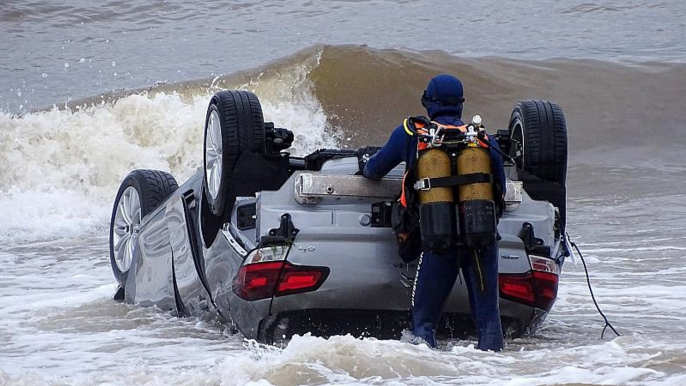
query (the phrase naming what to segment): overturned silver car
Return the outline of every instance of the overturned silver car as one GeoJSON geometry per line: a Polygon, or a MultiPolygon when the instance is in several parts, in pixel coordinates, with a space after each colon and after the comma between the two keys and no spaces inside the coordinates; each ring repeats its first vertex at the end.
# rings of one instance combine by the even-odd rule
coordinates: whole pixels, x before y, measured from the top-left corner
{"type": "MultiPolygon", "coordinates": [[[[324,336],[347,333],[396,339],[409,325],[410,294],[416,270],[415,264],[399,260],[394,232],[382,223],[372,205],[397,198],[404,170],[401,165],[380,181],[371,181],[360,176],[356,151],[325,148],[303,157],[292,157],[288,152],[294,133],[264,121],[258,97],[248,91],[223,91],[215,94],[209,105],[205,123],[204,168],[180,186],[170,174],[154,170],[133,170],[123,181],[115,199],[110,230],[110,254],[112,269],[120,287],[114,299],[140,305],[154,305],[182,316],[219,315],[248,338],[277,345],[295,334],[311,333],[324,336]]],[[[559,106],[547,101],[523,101],[516,105],[508,128],[495,134],[502,150],[513,158],[506,168],[508,179],[504,213],[498,225],[500,257],[499,266],[500,307],[506,336],[514,337],[535,331],[556,301],[560,270],[568,251],[565,235],[567,136],[564,117],[559,106]]],[[[464,280],[457,280],[444,310],[439,336],[461,336],[474,331],[464,280]]]]}

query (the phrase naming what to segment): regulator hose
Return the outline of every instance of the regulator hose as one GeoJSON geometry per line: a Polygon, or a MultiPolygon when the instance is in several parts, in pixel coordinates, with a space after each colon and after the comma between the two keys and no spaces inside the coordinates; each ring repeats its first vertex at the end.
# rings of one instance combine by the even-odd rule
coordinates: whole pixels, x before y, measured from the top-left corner
{"type": "Polygon", "coordinates": [[[486,142],[483,142],[488,144],[487,148],[490,149],[494,150],[498,153],[504,158],[512,164],[515,164],[515,162],[514,158],[509,155],[504,153],[503,151],[498,148],[496,148],[492,147],[490,143],[486,142]]]}
{"type": "Polygon", "coordinates": [[[601,310],[597,302],[593,292],[590,280],[589,274],[585,260],[581,252],[578,247],[575,243],[571,241],[568,234],[566,234],[567,239],[570,243],[575,249],[579,255],[583,265],[588,288],[593,302],[598,312],[604,320],[605,324],[601,333],[601,339],[603,339],[605,331],[608,327],[615,333],[617,337],[621,336],[611,324],[608,319],[605,315],[601,310]]]}

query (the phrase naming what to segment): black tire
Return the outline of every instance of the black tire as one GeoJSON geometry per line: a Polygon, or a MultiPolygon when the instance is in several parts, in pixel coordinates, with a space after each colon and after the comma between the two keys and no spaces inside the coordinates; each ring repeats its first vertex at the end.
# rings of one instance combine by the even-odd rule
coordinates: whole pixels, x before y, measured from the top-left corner
{"type": "Polygon", "coordinates": [[[566,122],[562,109],[553,102],[541,100],[520,101],[513,110],[509,125],[510,137],[512,141],[510,148],[510,155],[514,158],[516,166],[516,176],[524,183],[524,188],[531,197],[536,200],[547,200],[557,207],[560,213],[560,230],[564,233],[566,224],[566,181],[568,157],[568,143],[566,122]]]}
{"type": "Polygon", "coordinates": [[[517,146],[511,146],[510,151],[516,162],[518,171],[526,172],[520,174],[520,178],[526,179],[527,175],[532,175],[544,180],[565,185],[566,181],[568,150],[567,141],[567,131],[565,118],[561,108],[553,102],[536,100],[518,102],[512,113],[509,125],[511,139],[521,143],[522,154],[516,154],[517,146]]]}
{"type": "Polygon", "coordinates": [[[227,202],[230,197],[229,186],[229,180],[239,157],[244,151],[249,151],[259,154],[266,154],[266,135],[261,105],[256,95],[247,91],[228,90],[219,92],[213,96],[209,104],[205,121],[203,155],[204,174],[203,181],[203,191],[211,213],[215,216],[224,218],[224,212],[227,207],[227,202]],[[218,119],[221,131],[221,170],[214,174],[208,172],[208,125],[213,114],[216,114],[214,119],[218,119]],[[209,187],[210,177],[212,181],[212,191],[209,187]]]}
{"type": "Polygon", "coordinates": [[[121,184],[115,199],[110,225],[109,241],[110,261],[114,275],[120,287],[124,288],[130,267],[131,261],[122,265],[121,257],[118,253],[122,252],[121,248],[128,248],[132,251],[135,240],[136,230],[134,224],[153,211],[173,192],[178,188],[178,184],[174,177],[168,173],[156,170],[134,170],[127,175],[121,184]],[[121,217],[126,200],[132,199],[131,195],[134,190],[139,200],[139,208],[128,214],[131,219],[130,223],[121,217]],[[119,251],[114,250],[119,246],[119,251]]]}

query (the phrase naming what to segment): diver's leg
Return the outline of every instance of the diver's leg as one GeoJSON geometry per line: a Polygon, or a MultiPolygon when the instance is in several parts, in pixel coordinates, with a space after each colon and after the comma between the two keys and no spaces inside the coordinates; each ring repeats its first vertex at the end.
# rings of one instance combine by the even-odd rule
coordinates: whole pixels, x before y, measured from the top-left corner
{"type": "Polygon", "coordinates": [[[448,251],[441,255],[425,252],[420,259],[412,293],[412,334],[425,340],[434,349],[437,345],[435,335],[443,306],[455,282],[458,271],[455,251],[448,251]]]}
{"type": "Polygon", "coordinates": [[[472,251],[469,267],[464,270],[465,277],[469,275],[469,279],[465,279],[469,291],[474,303],[474,315],[476,319],[479,336],[477,347],[482,350],[488,350],[499,351],[503,349],[504,343],[499,310],[498,265],[498,250],[497,246],[485,248],[480,252],[476,254],[472,251]]]}

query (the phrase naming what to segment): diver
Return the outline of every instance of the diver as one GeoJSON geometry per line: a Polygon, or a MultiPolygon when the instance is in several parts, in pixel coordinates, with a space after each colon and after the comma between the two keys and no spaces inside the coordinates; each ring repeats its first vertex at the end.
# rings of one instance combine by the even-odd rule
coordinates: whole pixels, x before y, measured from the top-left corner
{"type": "MultiPolygon", "coordinates": [[[[419,263],[412,293],[411,328],[414,336],[423,340],[432,348],[437,348],[436,332],[443,308],[461,269],[467,286],[472,317],[478,330],[478,349],[498,351],[503,350],[504,344],[499,308],[498,265],[498,250],[495,226],[497,219],[493,213],[493,241],[477,249],[471,248],[459,243],[438,251],[424,248],[422,254],[418,249],[419,263]]],[[[368,154],[360,158],[362,174],[368,179],[380,179],[402,162],[406,162],[406,176],[417,169],[418,139],[407,130],[407,120],[393,131],[387,143],[372,155],[368,154]]],[[[438,75],[430,80],[421,99],[431,121],[435,124],[464,129],[465,125],[461,119],[463,107],[463,86],[460,80],[450,75],[438,75]]],[[[487,149],[485,159],[490,155],[491,179],[494,204],[501,208],[505,192],[505,176],[503,163],[497,142],[491,138],[486,141],[487,149]]],[[[404,202],[407,207],[418,206],[417,194],[409,194],[407,198],[403,187],[403,195],[399,201],[404,202]]],[[[503,212],[496,211],[498,216],[503,212]]]]}

